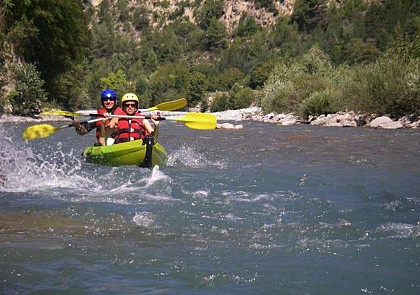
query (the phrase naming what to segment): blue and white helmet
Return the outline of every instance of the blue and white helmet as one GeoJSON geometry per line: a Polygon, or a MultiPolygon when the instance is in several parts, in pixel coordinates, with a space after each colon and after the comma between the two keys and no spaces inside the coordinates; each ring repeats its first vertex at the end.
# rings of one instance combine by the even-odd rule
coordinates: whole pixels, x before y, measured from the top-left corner
{"type": "Polygon", "coordinates": [[[111,89],[106,89],[101,92],[101,100],[105,100],[110,99],[115,100],[117,99],[117,95],[115,91],[111,89]]]}

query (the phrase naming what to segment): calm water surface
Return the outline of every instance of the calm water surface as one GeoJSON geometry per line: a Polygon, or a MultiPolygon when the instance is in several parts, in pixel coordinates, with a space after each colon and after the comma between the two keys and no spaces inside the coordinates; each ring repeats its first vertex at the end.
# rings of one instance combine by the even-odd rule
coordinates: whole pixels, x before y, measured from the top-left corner
{"type": "Polygon", "coordinates": [[[84,147],[94,142],[94,133],[79,137],[72,129],[61,130],[46,138],[25,143],[20,137],[23,130],[31,124],[0,124],[0,229],[0,294],[340,294],[420,294],[420,130],[376,130],[364,128],[334,128],[303,126],[282,127],[261,123],[245,122],[243,131],[194,131],[179,123],[164,122],[159,139],[169,154],[169,165],[151,170],[134,167],[111,168],[84,163],[80,155],[84,147]]]}

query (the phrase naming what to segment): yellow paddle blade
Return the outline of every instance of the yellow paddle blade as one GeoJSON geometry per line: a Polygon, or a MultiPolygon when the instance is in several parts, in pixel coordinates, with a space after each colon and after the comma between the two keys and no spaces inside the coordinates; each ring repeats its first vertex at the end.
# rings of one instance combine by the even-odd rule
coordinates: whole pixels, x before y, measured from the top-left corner
{"type": "Polygon", "coordinates": [[[217,120],[215,115],[211,114],[201,113],[197,113],[191,112],[193,113],[189,113],[182,117],[178,118],[170,119],[175,121],[184,123],[187,127],[194,129],[209,130],[215,129],[217,124],[217,120]]]}
{"type": "Polygon", "coordinates": [[[153,111],[157,110],[164,111],[171,111],[180,109],[186,106],[187,104],[187,100],[184,98],[180,98],[182,99],[172,100],[174,101],[164,102],[159,104],[146,110],[147,111],[153,111]]]}
{"type": "Polygon", "coordinates": [[[40,124],[38,125],[34,125],[27,128],[25,130],[22,135],[23,139],[26,140],[32,140],[37,138],[41,138],[49,136],[55,132],[57,128],[51,125],[47,124],[40,124]]]}
{"type": "Polygon", "coordinates": [[[58,111],[46,111],[41,113],[41,115],[55,115],[71,117],[74,116],[81,116],[84,114],[77,113],[66,111],[60,110],[56,110],[58,111]]]}

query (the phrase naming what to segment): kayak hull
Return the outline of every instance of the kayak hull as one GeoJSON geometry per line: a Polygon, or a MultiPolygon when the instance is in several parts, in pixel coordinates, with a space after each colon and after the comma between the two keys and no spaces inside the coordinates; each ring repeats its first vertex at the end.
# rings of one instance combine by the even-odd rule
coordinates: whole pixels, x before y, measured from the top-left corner
{"type": "Polygon", "coordinates": [[[89,146],[85,148],[82,154],[86,162],[100,165],[117,167],[120,166],[133,165],[141,167],[153,167],[157,165],[162,166],[166,164],[167,158],[167,154],[162,145],[153,140],[136,140],[132,141],[108,146],[89,146]]]}

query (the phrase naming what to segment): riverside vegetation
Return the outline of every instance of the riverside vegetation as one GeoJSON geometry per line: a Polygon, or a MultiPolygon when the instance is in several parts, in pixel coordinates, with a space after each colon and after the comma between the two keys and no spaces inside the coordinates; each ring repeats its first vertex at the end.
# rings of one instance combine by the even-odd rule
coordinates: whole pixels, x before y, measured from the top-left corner
{"type": "Polygon", "coordinates": [[[43,1],[4,0],[0,7],[0,113],[29,116],[47,108],[58,108],[72,110],[96,107],[99,90],[110,86],[119,93],[132,92],[139,94],[145,107],[181,97],[186,97],[190,107],[199,105],[202,111],[219,111],[259,106],[264,113],[292,113],[306,120],[314,116],[331,114],[343,111],[400,117],[408,115],[412,118],[418,118],[420,106],[420,2],[416,0],[347,1],[306,0],[284,1],[140,1],[118,0],[86,1],[49,0],[43,1]],[[229,10],[237,21],[226,22],[229,10]]]}

